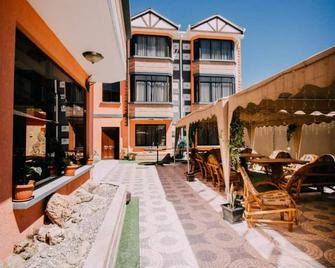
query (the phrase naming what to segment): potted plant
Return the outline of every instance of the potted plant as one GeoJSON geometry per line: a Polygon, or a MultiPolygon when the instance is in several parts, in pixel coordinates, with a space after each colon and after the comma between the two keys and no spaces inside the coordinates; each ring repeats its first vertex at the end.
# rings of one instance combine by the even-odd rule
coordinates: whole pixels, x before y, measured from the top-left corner
{"type": "Polygon", "coordinates": [[[79,166],[80,165],[75,164],[75,159],[73,155],[66,154],[64,161],[65,166],[64,171],[64,175],[67,176],[74,176],[74,174],[76,170],[79,166]]]}
{"type": "Polygon", "coordinates": [[[24,168],[24,174],[22,179],[19,184],[15,186],[15,188],[14,197],[15,201],[26,201],[32,198],[33,191],[35,186],[35,180],[39,178],[40,177],[42,173],[42,169],[41,167],[37,167],[29,166],[26,165],[24,168]]]}
{"type": "Polygon", "coordinates": [[[66,165],[64,171],[64,175],[67,176],[74,176],[75,174],[75,170],[80,166],[76,164],[75,164],[73,160],[72,160],[69,155],[65,160],[66,165]]]}
{"type": "Polygon", "coordinates": [[[136,157],[136,153],[128,153],[128,160],[130,161],[134,161],[136,157]]]}
{"type": "Polygon", "coordinates": [[[221,205],[223,213],[223,218],[229,222],[233,224],[234,223],[242,221],[242,217],[244,210],[244,209],[241,204],[241,198],[238,197],[237,193],[234,189],[234,187],[232,183],[231,186],[227,195],[228,201],[228,203],[224,204],[221,205]]]}

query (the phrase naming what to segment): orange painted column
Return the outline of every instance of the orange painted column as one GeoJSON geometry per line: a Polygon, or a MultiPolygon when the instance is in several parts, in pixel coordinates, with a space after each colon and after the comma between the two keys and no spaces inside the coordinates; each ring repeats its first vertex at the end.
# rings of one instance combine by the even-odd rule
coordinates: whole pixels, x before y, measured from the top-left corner
{"type": "Polygon", "coordinates": [[[86,122],[86,150],[87,164],[91,164],[93,160],[93,122],[94,102],[93,96],[94,94],[94,84],[90,85],[89,90],[86,94],[87,105],[86,122]]]}

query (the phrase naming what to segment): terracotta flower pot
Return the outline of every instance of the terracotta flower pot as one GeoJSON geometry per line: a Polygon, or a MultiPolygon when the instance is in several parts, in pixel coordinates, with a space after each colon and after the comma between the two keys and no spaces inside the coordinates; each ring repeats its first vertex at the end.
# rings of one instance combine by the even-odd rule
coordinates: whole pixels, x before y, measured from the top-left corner
{"type": "Polygon", "coordinates": [[[75,170],[80,166],[76,165],[69,165],[71,166],[66,166],[65,171],[64,169],[65,175],[66,176],[74,176],[75,174],[75,170]]]}
{"type": "Polygon", "coordinates": [[[31,182],[25,185],[16,185],[15,188],[15,200],[19,200],[21,201],[25,200],[29,200],[32,196],[34,188],[34,181],[28,181],[31,182]]]}

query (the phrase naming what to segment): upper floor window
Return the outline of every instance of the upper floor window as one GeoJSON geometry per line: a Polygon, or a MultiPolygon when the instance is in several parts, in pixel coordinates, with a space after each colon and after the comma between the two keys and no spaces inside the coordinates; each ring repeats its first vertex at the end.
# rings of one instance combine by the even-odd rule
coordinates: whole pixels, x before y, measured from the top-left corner
{"type": "Polygon", "coordinates": [[[198,39],[194,41],[194,58],[195,60],[199,59],[212,60],[234,60],[234,42],[230,40],[226,40],[206,39],[198,39]]]}
{"type": "Polygon", "coordinates": [[[138,56],[159,57],[171,57],[171,43],[170,38],[163,36],[140,35],[134,35],[131,40],[131,55],[134,56],[134,55],[138,56]]]}
{"type": "Polygon", "coordinates": [[[134,102],[171,102],[171,77],[166,75],[138,75],[134,74],[136,75],[132,75],[131,84],[131,100],[134,102]]]}
{"type": "Polygon", "coordinates": [[[120,82],[116,82],[114,83],[103,83],[102,87],[103,93],[103,102],[120,102],[120,82]]]}
{"type": "Polygon", "coordinates": [[[215,101],[220,98],[227,97],[235,93],[235,81],[234,77],[212,76],[195,76],[195,92],[196,102],[202,103],[206,103],[215,101]]]}

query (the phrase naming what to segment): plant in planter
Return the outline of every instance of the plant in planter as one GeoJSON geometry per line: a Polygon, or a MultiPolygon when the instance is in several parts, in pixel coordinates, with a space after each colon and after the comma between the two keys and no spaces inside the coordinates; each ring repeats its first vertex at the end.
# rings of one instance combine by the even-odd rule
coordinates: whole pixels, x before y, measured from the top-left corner
{"type": "Polygon", "coordinates": [[[134,161],[136,157],[136,153],[128,153],[128,160],[130,161],[134,161]]]}
{"type": "Polygon", "coordinates": [[[14,199],[18,201],[24,201],[28,200],[32,198],[32,194],[35,186],[35,180],[39,178],[40,177],[42,173],[42,169],[41,167],[37,167],[29,166],[26,165],[24,168],[24,174],[18,184],[15,186],[14,199]]]}
{"type": "Polygon", "coordinates": [[[245,146],[244,139],[244,130],[245,124],[240,120],[238,112],[234,112],[230,126],[230,140],[229,144],[230,154],[231,165],[233,169],[238,170],[240,163],[239,150],[245,146]]]}
{"type": "Polygon", "coordinates": [[[231,186],[227,195],[228,201],[228,203],[224,204],[221,205],[223,213],[223,218],[229,222],[233,224],[234,223],[239,222],[242,220],[242,216],[244,211],[244,207],[242,207],[241,203],[241,199],[237,194],[237,193],[234,189],[234,187],[232,183],[231,186]]]}
{"type": "Polygon", "coordinates": [[[65,159],[65,163],[66,165],[64,171],[64,175],[67,176],[74,176],[75,174],[75,170],[80,166],[76,164],[75,165],[73,158],[72,160],[71,156],[67,156],[65,159]]]}

